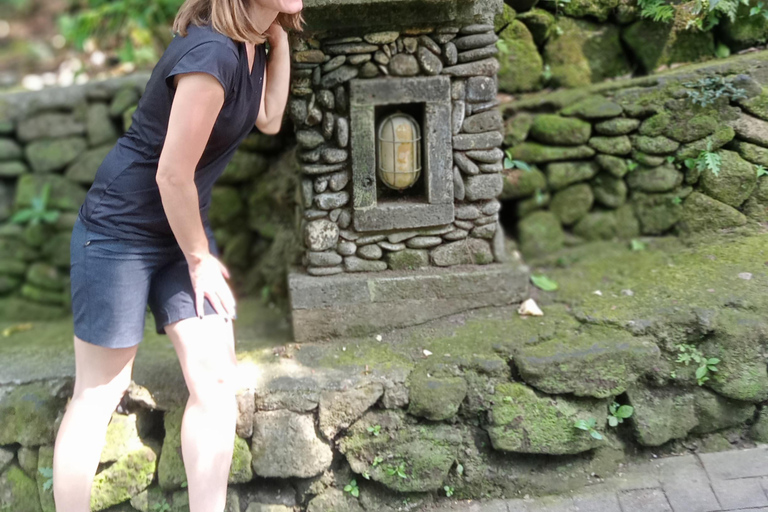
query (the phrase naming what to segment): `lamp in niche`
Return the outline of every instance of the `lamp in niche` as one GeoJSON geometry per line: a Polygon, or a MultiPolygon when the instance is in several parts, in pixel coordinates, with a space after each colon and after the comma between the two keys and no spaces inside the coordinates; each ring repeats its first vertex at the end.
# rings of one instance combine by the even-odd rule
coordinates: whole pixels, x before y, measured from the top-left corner
{"type": "Polygon", "coordinates": [[[400,111],[388,116],[380,122],[377,134],[378,161],[377,165],[378,175],[382,182],[389,188],[401,191],[414,185],[421,174],[421,133],[419,125],[413,117],[400,111]]]}

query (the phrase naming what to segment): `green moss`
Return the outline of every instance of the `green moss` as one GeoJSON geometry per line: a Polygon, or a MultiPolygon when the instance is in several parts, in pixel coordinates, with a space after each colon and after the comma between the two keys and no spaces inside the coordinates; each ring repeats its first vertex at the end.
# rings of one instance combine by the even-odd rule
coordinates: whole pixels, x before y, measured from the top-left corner
{"type": "Polygon", "coordinates": [[[653,137],[662,135],[671,121],[671,117],[669,113],[665,112],[661,112],[652,116],[643,121],[639,129],[639,134],[653,137]]]}
{"type": "MultiPolygon", "coordinates": [[[[566,87],[575,87],[587,85],[629,73],[630,68],[619,42],[619,29],[611,24],[599,25],[588,21],[563,17],[557,21],[558,35],[552,35],[547,41],[543,50],[544,62],[550,67],[552,85],[566,87]]],[[[575,0],[567,5],[576,4],[575,0]]]]}
{"type": "Polygon", "coordinates": [[[680,233],[689,234],[716,230],[745,225],[746,217],[737,210],[704,194],[694,192],[684,201],[681,218],[677,227],[680,233]]]}
{"type": "MultiPolygon", "coordinates": [[[[744,110],[757,117],[764,120],[768,120],[768,92],[764,88],[759,95],[739,102],[740,105],[744,110]]],[[[760,17],[766,20],[761,15],[760,17]]]]}
{"type": "Polygon", "coordinates": [[[530,164],[535,164],[574,159],[580,159],[589,158],[595,155],[595,151],[587,146],[561,147],[547,146],[531,142],[525,142],[512,148],[511,153],[514,159],[523,161],[530,164]]]}
{"type": "Polygon", "coordinates": [[[572,225],[580,219],[590,211],[594,202],[594,197],[591,188],[588,184],[582,183],[570,186],[556,193],[553,198],[550,205],[550,209],[558,218],[563,225],[572,225]]]}
{"type": "Polygon", "coordinates": [[[761,13],[753,16],[749,14],[751,9],[759,4],[759,0],[750,0],[746,5],[740,2],[737,9],[734,22],[727,17],[724,17],[723,21],[717,25],[717,34],[730,49],[734,50],[740,50],[764,44],[768,39],[768,21],[761,13]]]}
{"type": "Polygon", "coordinates": [[[521,112],[511,117],[505,121],[505,136],[504,145],[511,146],[522,143],[527,138],[534,119],[533,115],[525,112],[521,112]]]}
{"type": "Polygon", "coordinates": [[[534,8],[529,11],[521,14],[516,18],[524,23],[530,32],[536,45],[541,47],[550,35],[551,30],[555,23],[555,16],[548,11],[538,8],[534,8]]]}
{"type": "Polygon", "coordinates": [[[595,125],[596,132],[602,135],[614,136],[625,135],[634,131],[639,127],[641,123],[639,120],[630,118],[616,118],[600,122],[595,125]]]}
{"type": "Polygon", "coordinates": [[[628,168],[627,159],[609,155],[598,155],[595,159],[600,168],[617,178],[622,178],[627,174],[628,168]]]}
{"type": "Polygon", "coordinates": [[[499,57],[498,86],[500,90],[512,93],[536,90],[540,87],[543,69],[543,63],[532,37],[525,25],[521,21],[513,20],[499,35],[500,40],[505,41],[505,47],[508,51],[500,53],[499,57]]]}
{"type": "Polygon", "coordinates": [[[703,172],[700,180],[701,190],[711,197],[735,208],[739,207],[751,195],[757,184],[757,176],[754,166],[740,157],[738,153],[728,150],[721,150],[717,153],[721,156],[721,166],[717,174],[709,170],[703,172]]]}
{"type": "Polygon", "coordinates": [[[111,465],[97,474],[93,480],[90,504],[91,510],[101,510],[126,501],[137,495],[149,486],[154,479],[157,460],[157,449],[149,446],[144,446],[122,456],[111,465]]]}
{"type": "Polygon", "coordinates": [[[756,409],[754,404],[728,399],[704,388],[698,386],[694,391],[696,411],[697,411],[698,425],[691,431],[695,433],[708,433],[743,424],[753,418],[756,409]]]}
{"type": "Polygon", "coordinates": [[[615,213],[610,211],[593,211],[586,215],[574,225],[573,232],[578,236],[586,240],[609,240],[615,237],[617,232],[617,221],[615,213]]]}
{"type": "Polygon", "coordinates": [[[604,136],[597,136],[593,137],[589,140],[589,144],[592,148],[601,153],[611,155],[628,155],[632,150],[632,145],[629,137],[625,136],[612,137],[604,136]]]}
{"type": "Polygon", "coordinates": [[[666,155],[674,152],[679,148],[679,143],[673,140],[663,136],[658,136],[652,137],[640,135],[634,137],[632,142],[639,151],[655,155],[666,155]]]}
{"type": "Polygon", "coordinates": [[[666,164],[656,167],[640,167],[628,175],[627,180],[627,184],[630,189],[645,192],[657,193],[658,192],[668,192],[680,186],[683,181],[683,174],[679,171],[671,164],[666,164]]]}
{"type": "Polygon", "coordinates": [[[537,191],[545,191],[547,188],[547,180],[545,174],[536,168],[532,168],[531,170],[527,171],[519,169],[507,169],[502,172],[504,180],[504,184],[500,199],[518,199],[528,197],[535,195],[537,191]]]}
{"type": "Polygon", "coordinates": [[[660,351],[651,338],[635,337],[629,333],[598,326],[592,326],[571,337],[553,339],[537,345],[524,347],[515,355],[514,362],[523,380],[538,389],[548,393],[557,394],[571,393],[577,396],[590,396],[596,398],[607,398],[621,394],[640,376],[651,370],[658,363],[660,351]]]}
{"type": "Polygon", "coordinates": [[[494,32],[498,33],[508,26],[511,22],[515,20],[516,14],[515,9],[508,5],[509,4],[504,4],[502,12],[494,18],[494,32]]]}
{"type": "Polygon", "coordinates": [[[24,473],[16,464],[12,464],[4,473],[0,474],[0,495],[3,498],[0,502],[0,511],[5,512],[42,512],[35,482],[24,473]]]}
{"type": "Polygon", "coordinates": [[[630,420],[637,442],[645,446],[659,446],[671,440],[684,438],[698,425],[698,421],[693,394],[679,389],[671,388],[650,388],[642,386],[637,386],[629,390],[627,394],[630,404],[635,408],[630,420]]]}
{"type": "Polygon", "coordinates": [[[497,450],[521,453],[550,454],[570,454],[583,452],[598,446],[598,442],[585,431],[574,428],[574,422],[579,419],[588,420],[592,418],[596,419],[596,429],[601,431],[607,416],[607,404],[601,401],[584,399],[572,399],[539,395],[533,390],[520,383],[508,383],[497,386],[494,403],[489,416],[490,424],[487,428],[493,447],[497,450]]]}
{"type": "Polygon", "coordinates": [[[533,256],[547,254],[562,248],[564,241],[564,234],[560,222],[556,216],[551,212],[538,211],[531,214],[520,221],[518,225],[518,231],[520,242],[521,251],[526,255],[533,256]]]}
{"type": "Polygon", "coordinates": [[[600,95],[592,95],[564,108],[560,113],[567,116],[574,116],[592,120],[611,118],[616,117],[622,114],[623,108],[618,104],[600,95]]]}
{"type": "Polygon", "coordinates": [[[627,187],[624,180],[607,173],[602,173],[592,180],[592,188],[596,202],[597,202],[609,208],[617,208],[621,206],[626,202],[627,194],[627,187]]]}
{"type": "Polygon", "coordinates": [[[591,129],[591,125],[587,122],[577,119],[561,117],[562,116],[547,114],[543,114],[535,117],[534,121],[531,127],[530,136],[535,140],[542,143],[554,145],[579,145],[584,144],[590,139],[591,129]]]}
{"type": "Polygon", "coordinates": [[[594,177],[598,171],[598,167],[593,162],[588,161],[584,162],[566,162],[549,164],[546,169],[547,178],[549,186],[556,191],[578,182],[586,181],[594,177]]]}
{"type": "Polygon", "coordinates": [[[733,140],[735,136],[735,132],[732,127],[725,125],[720,125],[713,134],[701,140],[682,145],[676,152],[676,159],[683,160],[690,158],[697,158],[701,152],[707,150],[716,151],[733,140]]]}
{"type": "Polygon", "coordinates": [[[720,124],[715,117],[708,115],[694,115],[692,116],[681,116],[667,126],[664,132],[666,136],[676,141],[683,143],[692,142],[706,137],[714,133],[720,124]]]}
{"type": "MultiPolygon", "coordinates": [[[[569,2],[561,4],[560,10],[565,15],[572,18],[594,18],[601,22],[606,21],[612,12],[617,6],[619,2],[618,0],[573,0],[569,2]]],[[[555,2],[549,2],[551,6],[555,2]]]]}
{"type": "Polygon", "coordinates": [[[409,375],[408,384],[410,400],[408,410],[409,414],[435,421],[446,420],[454,416],[458,410],[467,393],[467,383],[462,377],[439,377],[425,370],[415,370],[409,375]]]}
{"type": "Polygon", "coordinates": [[[712,33],[694,29],[686,30],[680,29],[675,23],[663,24],[644,19],[632,24],[622,32],[622,39],[628,45],[647,72],[652,72],[661,66],[675,63],[692,62],[710,58],[714,55],[714,42],[712,33]]]}
{"type": "Polygon", "coordinates": [[[48,386],[41,382],[20,385],[16,387],[0,400],[0,445],[19,443],[24,446],[33,446],[54,443],[53,426],[59,411],[65,406],[65,400],[54,396],[48,386]]]}

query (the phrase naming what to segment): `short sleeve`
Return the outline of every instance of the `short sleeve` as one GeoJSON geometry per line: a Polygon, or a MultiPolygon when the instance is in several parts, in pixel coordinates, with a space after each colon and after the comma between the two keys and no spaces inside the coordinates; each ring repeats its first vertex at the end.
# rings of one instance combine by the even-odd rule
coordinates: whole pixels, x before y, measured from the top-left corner
{"type": "Polygon", "coordinates": [[[225,44],[215,41],[207,41],[193,47],[183,55],[165,77],[166,84],[172,88],[173,84],[172,77],[178,74],[196,72],[203,72],[212,75],[221,83],[226,95],[232,90],[235,75],[238,68],[238,58],[235,52],[225,44]]]}

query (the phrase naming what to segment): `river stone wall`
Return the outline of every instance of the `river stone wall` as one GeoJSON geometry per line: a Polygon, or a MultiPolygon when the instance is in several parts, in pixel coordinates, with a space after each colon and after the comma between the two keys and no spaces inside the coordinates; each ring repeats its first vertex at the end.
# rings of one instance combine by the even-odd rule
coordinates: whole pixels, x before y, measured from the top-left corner
{"type": "Polygon", "coordinates": [[[755,15],[750,11],[760,2],[752,0],[745,4],[734,2],[735,22],[725,18],[713,30],[705,31],[687,27],[693,12],[698,12],[693,1],[665,2],[674,12],[671,22],[656,22],[642,15],[637,0],[507,0],[504,13],[496,18],[495,30],[500,39],[500,53],[499,90],[514,94],[561,87],[573,88],[619,77],[647,74],[681,64],[715,59],[729,53],[762,46],[768,41],[768,19],[761,14],[755,15]]]}
{"type": "MultiPolygon", "coordinates": [[[[143,74],[66,88],[48,89],[41,92],[0,95],[0,318],[41,319],[56,317],[70,313],[69,264],[71,231],[80,206],[101,162],[127,127],[149,76],[143,74]],[[46,210],[58,212],[58,219],[53,222],[10,222],[13,213],[32,208],[47,184],[51,186],[46,210]]],[[[241,296],[268,285],[275,296],[285,295],[285,261],[296,260],[299,243],[292,227],[298,173],[294,153],[291,149],[292,133],[268,137],[255,131],[243,143],[213,190],[209,219],[224,260],[236,277],[232,280],[241,296]]]]}
{"type": "Polygon", "coordinates": [[[506,120],[506,149],[511,160],[504,171],[505,187],[501,197],[517,227],[517,236],[524,254],[531,256],[543,255],[580,240],[621,238],[630,239],[639,235],[688,234],[768,222],[768,178],[764,167],[768,165],[768,85],[768,54],[761,52],[719,63],[648,78],[538,96],[501,106],[506,120]],[[707,157],[715,161],[714,167],[705,165],[707,157]]]}
{"type": "Polygon", "coordinates": [[[327,275],[350,272],[488,263],[504,260],[504,234],[499,223],[501,176],[503,122],[498,111],[496,41],[493,24],[473,23],[369,33],[338,38],[321,35],[293,43],[293,78],[289,110],[297,132],[302,173],[303,235],[307,249],[304,260],[309,275],[327,275]],[[374,133],[374,105],[424,102],[424,122],[421,128],[424,143],[422,177],[427,203],[408,197],[377,205],[374,147],[367,134],[374,133]]]}

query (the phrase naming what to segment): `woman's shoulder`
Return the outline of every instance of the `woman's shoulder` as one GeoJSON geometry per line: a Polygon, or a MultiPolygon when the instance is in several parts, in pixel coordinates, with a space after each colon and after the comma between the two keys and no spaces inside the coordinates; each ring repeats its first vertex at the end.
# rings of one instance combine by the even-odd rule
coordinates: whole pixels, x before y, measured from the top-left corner
{"type": "Polygon", "coordinates": [[[170,45],[178,45],[188,50],[201,44],[213,42],[218,43],[227,47],[234,52],[237,57],[238,53],[238,47],[234,40],[222,33],[215,30],[210,24],[198,25],[190,23],[187,28],[187,36],[182,36],[179,34],[175,34],[170,45]]]}

